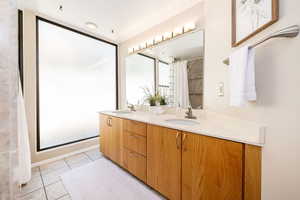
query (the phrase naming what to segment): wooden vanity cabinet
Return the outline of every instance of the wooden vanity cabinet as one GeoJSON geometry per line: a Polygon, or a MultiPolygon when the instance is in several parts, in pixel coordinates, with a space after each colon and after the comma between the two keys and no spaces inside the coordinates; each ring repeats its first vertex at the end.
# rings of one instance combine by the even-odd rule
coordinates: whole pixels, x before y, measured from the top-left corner
{"type": "Polygon", "coordinates": [[[243,174],[243,144],[220,139],[195,134],[183,132],[182,141],[182,200],[242,200],[243,174]]]}
{"type": "Polygon", "coordinates": [[[154,188],[162,194],[169,199],[176,200],[181,199],[181,135],[181,131],[166,128],[158,126],[148,125],[147,128],[147,184],[154,188]]]}
{"type": "Polygon", "coordinates": [[[156,190],[169,199],[174,200],[261,200],[261,147],[216,138],[172,129],[109,116],[101,114],[100,117],[100,149],[103,154],[127,170],[132,174],[156,190]]]}
{"type": "Polygon", "coordinates": [[[113,161],[121,165],[122,165],[122,150],[121,146],[122,142],[122,119],[105,115],[100,115],[100,135],[101,133],[100,140],[100,150],[102,153],[113,161]]]}

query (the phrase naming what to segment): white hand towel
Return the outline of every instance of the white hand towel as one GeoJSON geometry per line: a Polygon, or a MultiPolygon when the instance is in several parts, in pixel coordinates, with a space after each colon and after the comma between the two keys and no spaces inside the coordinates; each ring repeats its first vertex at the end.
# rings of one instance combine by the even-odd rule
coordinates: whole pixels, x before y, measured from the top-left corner
{"type": "Polygon", "coordinates": [[[246,74],[245,89],[245,99],[249,101],[256,101],[256,95],[255,78],[255,50],[254,48],[250,48],[248,51],[248,57],[246,74]]]}
{"type": "Polygon", "coordinates": [[[239,107],[244,105],[248,101],[252,101],[256,100],[255,76],[255,51],[253,48],[249,48],[249,46],[246,46],[232,53],[230,57],[230,69],[229,67],[230,75],[230,105],[239,107]]]}

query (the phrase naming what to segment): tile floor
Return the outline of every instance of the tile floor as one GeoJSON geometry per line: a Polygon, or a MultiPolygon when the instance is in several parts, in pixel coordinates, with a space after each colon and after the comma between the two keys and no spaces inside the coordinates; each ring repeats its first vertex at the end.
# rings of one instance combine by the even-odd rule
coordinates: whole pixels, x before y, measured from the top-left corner
{"type": "Polygon", "coordinates": [[[32,178],[30,182],[26,185],[21,188],[20,200],[72,200],[65,188],[60,178],[60,175],[67,171],[94,161],[98,159],[102,158],[102,156],[98,149],[94,149],[89,151],[71,156],[61,160],[38,167],[32,168],[32,178]]]}

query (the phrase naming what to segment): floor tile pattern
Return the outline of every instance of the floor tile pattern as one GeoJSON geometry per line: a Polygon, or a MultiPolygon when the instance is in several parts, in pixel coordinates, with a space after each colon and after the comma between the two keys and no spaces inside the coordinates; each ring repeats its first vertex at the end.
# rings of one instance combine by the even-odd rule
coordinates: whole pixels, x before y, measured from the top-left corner
{"type": "Polygon", "coordinates": [[[92,162],[98,159],[102,158],[102,155],[99,151],[99,149],[94,149],[86,152],[74,155],[61,160],[56,161],[42,166],[33,168],[32,171],[32,177],[31,181],[21,188],[20,200],[71,200],[70,196],[66,190],[61,180],[60,175],[70,170],[84,165],[92,162]]]}

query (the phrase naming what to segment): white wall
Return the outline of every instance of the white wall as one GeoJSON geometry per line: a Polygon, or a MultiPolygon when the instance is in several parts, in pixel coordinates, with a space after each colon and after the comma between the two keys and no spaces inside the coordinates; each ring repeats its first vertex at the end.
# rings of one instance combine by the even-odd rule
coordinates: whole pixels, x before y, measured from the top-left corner
{"type": "MultiPolygon", "coordinates": [[[[228,67],[222,64],[222,60],[227,57],[233,49],[231,47],[231,4],[229,0],[205,0],[204,5],[204,11],[201,3],[187,11],[121,44],[120,59],[120,65],[122,76],[122,87],[124,83],[123,71],[125,66],[124,61],[127,54],[127,48],[150,37],[162,32],[168,30],[174,26],[193,19],[197,21],[198,26],[204,26],[205,21],[205,34],[206,38],[205,45],[204,88],[204,107],[208,109],[239,118],[258,122],[266,124],[267,128],[267,133],[266,144],[263,149],[262,194],[263,200],[300,200],[300,194],[300,127],[299,123],[300,117],[300,97],[299,90],[300,80],[299,76],[300,70],[298,58],[300,50],[300,36],[295,39],[276,39],[265,44],[257,48],[256,75],[257,80],[258,100],[256,104],[250,104],[243,108],[232,108],[228,106],[228,67]],[[216,88],[219,82],[225,82],[225,97],[218,97],[216,88]]],[[[280,20],[275,24],[270,27],[247,42],[251,43],[257,40],[271,32],[284,27],[295,24],[300,24],[300,16],[299,11],[300,5],[300,1],[296,0],[280,0],[280,20]]],[[[125,98],[124,88],[122,88],[121,99],[125,98]]]]}
{"type": "MultiPolygon", "coordinates": [[[[299,64],[300,40],[300,36],[295,39],[276,39],[258,47],[257,50],[256,71],[258,98],[258,102],[241,109],[232,108],[228,106],[228,67],[222,64],[222,60],[228,56],[233,49],[230,48],[231,40],[231,6],[228,0],[207,0],[205,6],[206,28],[206,38],[205,75],[204,100],[205,108],[228,114],[237,117],[251,120],[266,124],[267,128],[267,133],[266,144],[263,150],[262,193],[263,200],[296,200],[300,199],[300,133],[299,121],[300,117],[300,97],[299,90],[300,80],[299,76],[300,72],[299,64]],[[225,97],[221,98],[217,97],[216,88],[220,81],[225,81],[225,97]]],[[[300,17],[299,13],[300,1],[294,0],[280,0],[280,20],[275,24],[252,39],[247,43],[253,43],[269,33],[284,27],[295,24],[300,24],[300,17]]]]}

